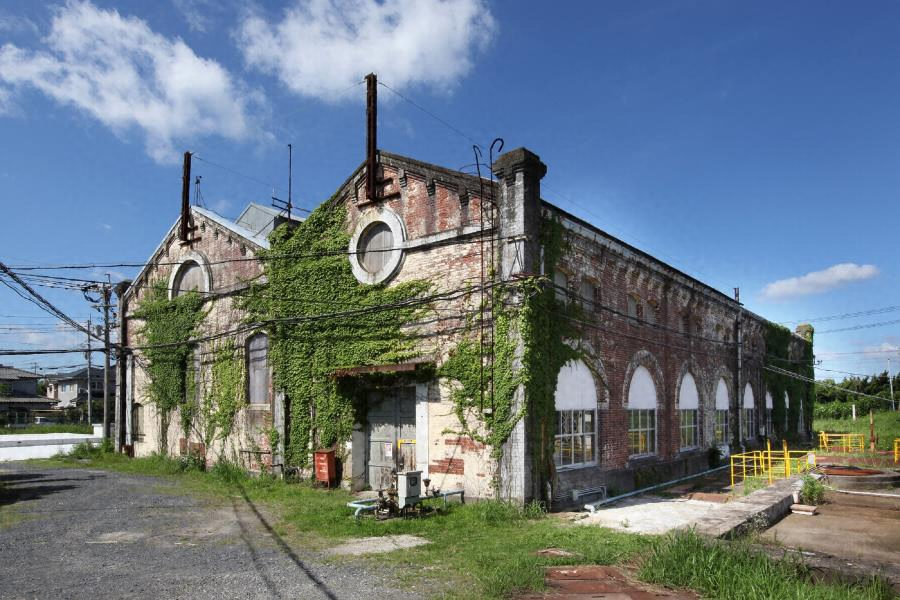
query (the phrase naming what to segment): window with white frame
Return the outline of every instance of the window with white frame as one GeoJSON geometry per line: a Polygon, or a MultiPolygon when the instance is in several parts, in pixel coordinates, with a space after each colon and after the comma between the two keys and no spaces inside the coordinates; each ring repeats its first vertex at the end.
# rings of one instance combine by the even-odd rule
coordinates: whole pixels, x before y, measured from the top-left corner
{"type": "Polygon", "coordinates": [[[581,361],[573,360],[565,364],[559,373],[555,393],[555,402],[557,425],[554,450],[554,459],[557,469],[577,468],[594,465],[598,462],[597,445],[598,434],[597,411],[597,394],[593,376],[588,367],[581,361]]]}
{"type": "Polygon", "coordinates": [[[716,414],[715,433],[715,443],[720,444],[724,444],[730,442],[729,416],[730,398],[727,385],[724,378],[720,378],[717,385],[715,401],[716,414]]]}
{"type": "Polygon", "coordinates": [[[648,369],[640,365],[633,373],[629,387],[627,413],[628,411],[628,434],[629,454],[631,457],[656,454],[656,443],[657,417],[656,413],[657,399],[656,386],[648,369]]]}
{"type": "Polygon", "coordinates": [[[755,402],[753,392],[749,383],[747,383],[744,390],[740,424],[741,426],[741,438],[745,440],[752,440],[756,435],[754,431],[756,420],[755,402]]]}
{"type": "Polygon", "coordinates": [[[686,373],[682,379],[679,391],[680,444],[681,449],[696,448],[699,444],[699,396],[695,380],[690,373],[686,373]]]}
{"type": "Polygon", "coordinates": [[[264,333],[256,333],[248,339],[246,347],[247,396],[250,404],[269,404],[269,382],[268,347],[268,336],[264,333]]]}
{"type": "Polygon", "coordinates": [[[773,399],[771,393],[767,391],[765,398],[766,421],[765,426],[765,436],[771,436],[774,434],[773,423],[773,399]]]}

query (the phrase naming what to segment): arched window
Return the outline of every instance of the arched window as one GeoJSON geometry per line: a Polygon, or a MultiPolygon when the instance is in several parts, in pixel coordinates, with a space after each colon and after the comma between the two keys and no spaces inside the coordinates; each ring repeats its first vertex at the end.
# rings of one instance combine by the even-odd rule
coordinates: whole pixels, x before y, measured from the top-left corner
{"type": "Polygon", "coordinates": [[[754,429],[756,421],[755,401],[752,389],[748,382],[744,389],[740,424],[741,428],[741,438],[745,440],[752,440],[755,436],[754,429]]]}
{"type": "Polygon", "coordinates": [[[557,424],[554,455],[555,465],[560,469],[592,465],[597,463],[597,393],[593,376],[586,364],[581,361],[574,360],[566,363],[559,372],[555,394],[555,404],[557,424]]]}
{"type": "Polygon", "coordinates": [[[786,433],[788,430],[789,414],[790,400],[789,395],[787,391],[785,391],[784,396],[784,427],[783,429],[786,433]]]}
{"type": "Polygon", "coordinates": [[[206,291],[204,279],[204,272],[199,263],[193,260],[188,260],[180,265],[172,286],[172,297],[180,296],[192,291],[197,291],[201,292],[206,291]]]}
{"type": "Polygon", "coordinates": [[[772,436],[774,433],[772,415],[773,417],[773,398],[770,392],[766,391],[765,402],[766,417],[765,434],[768,436],[772,436]]]}
{"type": "Polygon", "coordinates": [[[372,224],[364,231],[360,239],[358,248],[360,253],[359,261],[365,271],[371,274],[378,274],[389,261],[394,242],[393,233],[388,223],[378,221],[372,224]]]}
{"type": "Polygon", "coordinates": [[[691,373],[685,373],[680,386],[678,399],[679,407],[681,449],[696,448],[699,444],[699,395],[695,381],[691,373]]]}
{"type": "Polygon", "coordinates": [[[657,397],[656,388],[649,370],[643,366],[639,366],[634,372],[631,379],[628,395],[628,417],[629,455],[634,456],[649,455],[656,453],[656,413],[657,397]]]}
{"type": "Polygon", "coordinates": [[[716,414],[715,437],[716,444],[723,444],[728,443],[730,439],[729,422],[729,416],[730,398],[727,385],[724,378],[720,378],[717,385],[715,401],[716,414]]]}
{"type": "Polygon", "coordinates": [[[803,396],[800,394],[799,401],[798,410],[797,429],[797,433],[801,434],[805,433],[804,414],[803,400],[803,396]]]}
{"type": "Polygon", "coordinates": [[[249,404],[268,404],[270,383],[268,360],[268,336],[263,333],[256,333],[248,339],[246,347],[247,395],[249,404]]]}

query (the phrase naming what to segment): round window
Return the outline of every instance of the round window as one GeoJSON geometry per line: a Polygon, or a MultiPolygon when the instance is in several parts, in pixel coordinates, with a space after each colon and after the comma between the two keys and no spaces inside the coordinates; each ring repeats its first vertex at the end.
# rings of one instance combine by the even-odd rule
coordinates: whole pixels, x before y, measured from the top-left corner
{"type": "Polygon", "coordinates": [[[394,243],[393,232],[387,223],[377,222],[368,226],[360,237],[358,246],[359,258],[359,263],[366,272],[373,274],[381,272],[390,260],[394,243]]]}

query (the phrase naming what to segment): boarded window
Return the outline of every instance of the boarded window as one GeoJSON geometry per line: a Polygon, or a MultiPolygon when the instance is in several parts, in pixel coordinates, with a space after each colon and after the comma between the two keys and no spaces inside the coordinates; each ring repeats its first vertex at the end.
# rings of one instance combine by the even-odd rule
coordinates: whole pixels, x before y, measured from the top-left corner
{"type": "Polygon", "coordinates": [[[594,294],[595,288],[592,282],[588,280],[582,280],[580,284],[579,291],[580,301],[585,311],[590,311],[597,310],[594,305],[594,294]]]}
{"type": "Polygon", "coordinates": [[[556,299],[562,303],[566,303],[568,294],[568,279],[565,273],[559,271],[555,271],[553,277],[553,281],[555,289],[556,299]]]}
{"type": "Polygon", "coordinates": [[[140,404],[135,403],[132,408],[132,436],[137,439],[142,439],[144,434],[144,407],[140,404]]]}
{"type": "Polygon", "coordinates": [[[250,404],[268,404],[269,398],[268,339],[267,334],[257,333],[248,340],[246,357],[247,365],[248,399],[250,404]]]}
{"type": "Polygon", "coordinates": [[[638,311],[639,303],[637,299],[633,296],[629,294],[626,298],[627,305],[626,306],[626,311],[628,316],[634,318],[638,318],[638,311]]]}
{"type": "Polygon", "coordinates": [[[191,291],[205,291],[203,283],[203,270],[197,262],[193,261],[187,261],[180,266],[178,274],[175,279],[174,285],[173,296],[179,296],[191,291]]]}
{"type": "Polygon", "coordinates": [[[389,260],[394,241],[392,232],[389,226],[383,222],[377,222],[368,227],[362,235],[358,246],[360,253],[359,261],[364,270],[371,274],[375,274],[381,271],[389,260]]]}

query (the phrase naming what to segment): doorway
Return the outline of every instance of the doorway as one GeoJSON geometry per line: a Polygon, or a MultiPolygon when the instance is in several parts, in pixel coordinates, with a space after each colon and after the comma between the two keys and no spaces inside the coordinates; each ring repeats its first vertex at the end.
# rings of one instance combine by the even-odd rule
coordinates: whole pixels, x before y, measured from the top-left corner
{"type": "Polygon", "coordinates": [[[400,387],[370,390],[367,394],[367,482],[371,489],[386,489],[392,486],[392,471],[401,472],[416,469],[416,414],[415,407],[416,397],[415,386],[400,387]]]}

